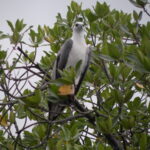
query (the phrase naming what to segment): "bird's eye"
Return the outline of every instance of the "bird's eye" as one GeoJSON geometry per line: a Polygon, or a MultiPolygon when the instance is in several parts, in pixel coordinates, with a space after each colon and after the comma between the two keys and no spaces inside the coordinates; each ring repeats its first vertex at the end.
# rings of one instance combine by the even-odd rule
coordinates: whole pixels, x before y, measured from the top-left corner
{"type": "Polygon", "coordinates": [[[76,26],[77,28],[79,24],[76,24],[76,26]]]}

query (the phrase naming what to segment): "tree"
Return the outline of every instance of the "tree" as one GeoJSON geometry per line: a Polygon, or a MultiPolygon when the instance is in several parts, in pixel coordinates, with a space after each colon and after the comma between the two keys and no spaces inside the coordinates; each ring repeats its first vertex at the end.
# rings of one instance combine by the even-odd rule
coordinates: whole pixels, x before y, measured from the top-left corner
{"type": "Polygon", "coordinates": [[[17,20],[15,24],[10,21],[6,21],[11,30],[10,35],[0,31],[0,40],[8,39],[10,43],[8,47],[11,51],[0,49],[0,90],[2,95],[0,101],[0,148],[3,150],[21,150],[26,149],[41,150],[45,149],[54,150],[112,150],[135,150],[139,149],[143,150],[150,149],[150,106],[149,102],[150,94],[150,31],[150,21],[145,24],[140,24],[143,12],[150,16],[146,8],[148,4],[148,0],[130,0],[135,6],[141,8],[140,14],[135,11],[131,14],[115,10],[110,10],[109,6],[105,3],[102,4],[97,2],[93,9],[87,9],[83,10],[82,6],[73,1],[68,8],[66,18],[62,18],[61,14],[56,15],[57,20],[53,28],[46,26],[42,27],[39,25],[36,31],[32,26],[27,26],[23,20],[17,20]],[[83,21],[87,26],[87,32],[86,41],[93,46],[91,63],[85,79],[79,92],[66,107],[65,111],[54,121],[48,121],[48,100],[55,103],[62,100],[63,96],[59,95],[58,91],[60,84],[68,84],[72,83],[75,73],[76,68],[62,72],[62,78],[55,81],[51,81],[51,73],[56,54],[63,42],[71,36],[71,30],[72,24],[76,21],[83,21]],[[16,134],[14,136],[11,129],[15,129],[16,134]],[[25,123],[20,126],[20,121],[25,123]],[[27,130],[32,126],[32,131],[27,130]],[[42,51],[44,54],[39,57],[42,51]]]}

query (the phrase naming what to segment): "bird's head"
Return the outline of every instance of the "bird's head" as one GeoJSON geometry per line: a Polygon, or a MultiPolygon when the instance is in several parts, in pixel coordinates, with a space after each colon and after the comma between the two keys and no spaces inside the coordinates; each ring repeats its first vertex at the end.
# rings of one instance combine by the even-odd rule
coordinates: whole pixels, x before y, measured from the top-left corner
{"type": "Polygon", "coordinates": [[[73,27],[73,31],[77,33],[81,33],[85,31],[84,26],[85,25],[81,22],[76,22],[73,27]]]}

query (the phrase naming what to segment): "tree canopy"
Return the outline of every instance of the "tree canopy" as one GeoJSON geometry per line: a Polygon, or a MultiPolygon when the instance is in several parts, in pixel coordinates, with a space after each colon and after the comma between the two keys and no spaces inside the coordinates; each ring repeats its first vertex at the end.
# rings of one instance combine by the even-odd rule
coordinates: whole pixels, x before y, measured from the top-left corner
{"type": "Polygon", "coordinates": [[[42,26],[39,25],[37,29],[25,24],[23,20],[18,20],[14,23],[7,21],[8,25],[11,31],[8,35],[5,31],[0,31],[0,40],[8,40],[8,49],[4,49],[1,44],[0,53],[0,150],[44,150],[42,149],[52,150],[135,150],[139,149],[144,150],[150,149],[150,106],[149,102],[150,98],[150,22],[143,24],[139,23],[144,12],[150,17],[147,7],[149,4],[148,0],[129,0],[134,5],[142,10],[138,13],[135,11],[131,14],[116,10],[111,10],[107,4],[98,2],[92,9],[82,9],[82,5],[72,1],[67,11],[65,19],[60,13],[56,16],[57,20],[52,28],[46,25],[42,26]],[[70,104],[66,105],[66,109],[55,121],[48,121],[48,101],[56,103],[62,100],[64,96],[60,95],[58,90],[60,85],[65,84],[70,84],[73,82],[77,68],[61,71],[62,78],[55,81],[51,80],[51,74],[56,55],[58,51],[66,39],[70,38],[72,33],[71,29],[74,22],[81,21],[86,25],[86,42],[92,46],[92,57],[90,65],[81,88],[70,104]]]}

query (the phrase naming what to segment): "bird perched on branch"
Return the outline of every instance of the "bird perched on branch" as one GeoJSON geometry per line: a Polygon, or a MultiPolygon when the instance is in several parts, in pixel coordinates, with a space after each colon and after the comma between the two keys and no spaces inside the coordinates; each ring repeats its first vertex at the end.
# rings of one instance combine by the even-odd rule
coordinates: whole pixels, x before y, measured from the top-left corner
{"type": "MultiPolygon", "coordinates": [[[[81,61],[77,74],[74,81],[75,81],[73,89],[70,92],[70,94],[68,92],[67,95],[74,95],[78,92],[86,72],[89,65],[91,50],[90,46],[86,44],[85,39],[85,31],[83,23],[79,22],[76,22],[73,28],[73,30],[72,37],[65,42],[62,46],[58,53],[56,60],[54,64],[52,76],[52,79],[55,80],[61,77],[60,72],[59,70],[63,71],[65,69],[69,67],[75,67],[78,62],[81,61]]],[[[62,102],[55,103],[49,102],[49,119],[51,120],[55,120],[58,116],[64,109],[65,107],[62,102]]],[[[66,86],[62,86],[60,90],[64,88],[69,88],[66,86]]]]}

